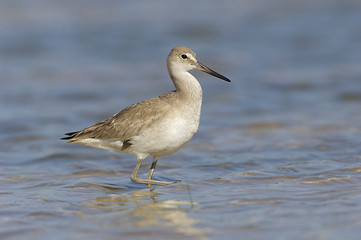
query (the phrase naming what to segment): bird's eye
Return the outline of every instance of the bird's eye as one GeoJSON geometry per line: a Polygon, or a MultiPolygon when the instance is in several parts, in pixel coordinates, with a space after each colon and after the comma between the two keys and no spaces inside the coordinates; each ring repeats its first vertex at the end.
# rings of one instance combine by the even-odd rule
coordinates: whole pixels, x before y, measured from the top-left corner
{"type": "Polygon", "coordinates": [[[187,55],[185,54],[183,54],[181,55],[182,59],[187,59],[187,55]]]}

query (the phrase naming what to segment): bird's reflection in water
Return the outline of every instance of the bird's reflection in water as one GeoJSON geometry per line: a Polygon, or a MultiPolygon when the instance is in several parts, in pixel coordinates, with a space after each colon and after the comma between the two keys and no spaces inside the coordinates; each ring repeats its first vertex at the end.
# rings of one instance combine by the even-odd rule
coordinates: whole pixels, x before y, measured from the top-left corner
{"type": "MultiPolygon", "coordinates": [[[[194,226],[200,221],[189,217],[187,212],[192,210],[198,203],[188,201],[168,200],[160,201],[156,199],[162,194],[155,192],[153,188],[151,191],[137,190],[127,194],[123,194],[109,195],[104,197],[100,197],[85,202],[85,204],[97,209],[107,211],[117,212],[122,214],[119,218],[125,219],[130,218],[132,219],[131,223],[134,229],[137,229],[144,234],[144,231],[150,227],[162,227],[161,231],[164,231],[164,227],[169,227],[167,230],[185,236],[198,239],[208,239],[204,230],[194,226]]],[[[119,224],[121,228],[125,226],[120,219],[119,224]]],[[[112,224],[117,224],[116,221],[112,221],[112,224]]]]}

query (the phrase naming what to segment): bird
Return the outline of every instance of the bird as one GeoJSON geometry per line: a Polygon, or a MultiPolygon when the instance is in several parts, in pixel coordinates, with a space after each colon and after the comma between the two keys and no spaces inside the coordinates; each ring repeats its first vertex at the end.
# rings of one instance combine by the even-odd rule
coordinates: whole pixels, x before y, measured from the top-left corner
{"type": "Polygon", "coordinates": [[[66,133],[62,140],[92,147],[106,149],[115,152],[119,152],[132,155],[138,160],[130,178],[132,182],[142,184],[149,188],[153,185],[167,185],[175,182],[160,181],[152,179],[158,160],[162,156],[171,154],[182,148],[185,144],[189,142],[198,129],[200,120],[202,101],[202,88],[198,81],[193,75],[188,72],[191,70],[199,70],[214,76],[227,82],[231,80],[218,73],[196,60],[196,55],[190,48],[183,46],[177,46],[172,49],[169,54],[167,60],[167,66],[169,75],[175,86],[175,90],[162,95],[139,102],[125,108],[107,119],[98,122],[82,130],[73,132],[66,133]],[[147,156],[152,156],[153,160],[147,176],[145,179],[138,177],[138,172],[143,161],[147,156]]]}

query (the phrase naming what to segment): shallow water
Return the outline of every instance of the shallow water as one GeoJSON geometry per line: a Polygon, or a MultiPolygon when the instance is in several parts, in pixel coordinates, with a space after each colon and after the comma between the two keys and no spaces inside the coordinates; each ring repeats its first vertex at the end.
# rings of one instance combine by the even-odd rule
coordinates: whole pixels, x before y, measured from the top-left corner
{"type": "MultiPolygon", "coordinates": [[[[361,239],[361,54],[361,2],[355,0],[277,1],[207,1],[208,4],[186,1],[175,3],[136,1],[31,1],[7,0],[0,4],[0,239],[281,239],[361,239]],[[133,157],[59,141],[64,132],[78,130],[104,118],[135,102],[159,95],[174,89],[166,71],[165,61],[169,50],[176,45],[187,45],[197,52],[198,60],[230,78],[229,84],[202,73],[193,72],[203,85],[204,97],[200,129],[191,141],[180,151],[160,159],[154,178],[160,180],[181,180],[181,183],[148,189],[129,180],[135,164],[133,157]]],[[[147,159],[141,170],[141,176],[145,177],[151,161],[147,159]]]]}

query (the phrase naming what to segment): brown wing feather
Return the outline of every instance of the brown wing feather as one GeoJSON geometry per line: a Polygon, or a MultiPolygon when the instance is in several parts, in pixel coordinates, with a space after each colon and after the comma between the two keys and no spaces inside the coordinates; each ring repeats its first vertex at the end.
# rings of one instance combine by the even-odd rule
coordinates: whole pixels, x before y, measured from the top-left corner
{"type": "Polygon", "coordinates": [[[164,113],[171,109],[171,99],[174,95],[173,91],[164,95],[134,104],[122,110],[108,119],[98,122],[78,132],[69,133],[70,137],[62,138],[71,142],[75,142],[82,139],[91,138],[109,140],[114,139],[122,141],[126,141],[139,134],[142,129],[148,127],[166,114],[164,113]]]}

